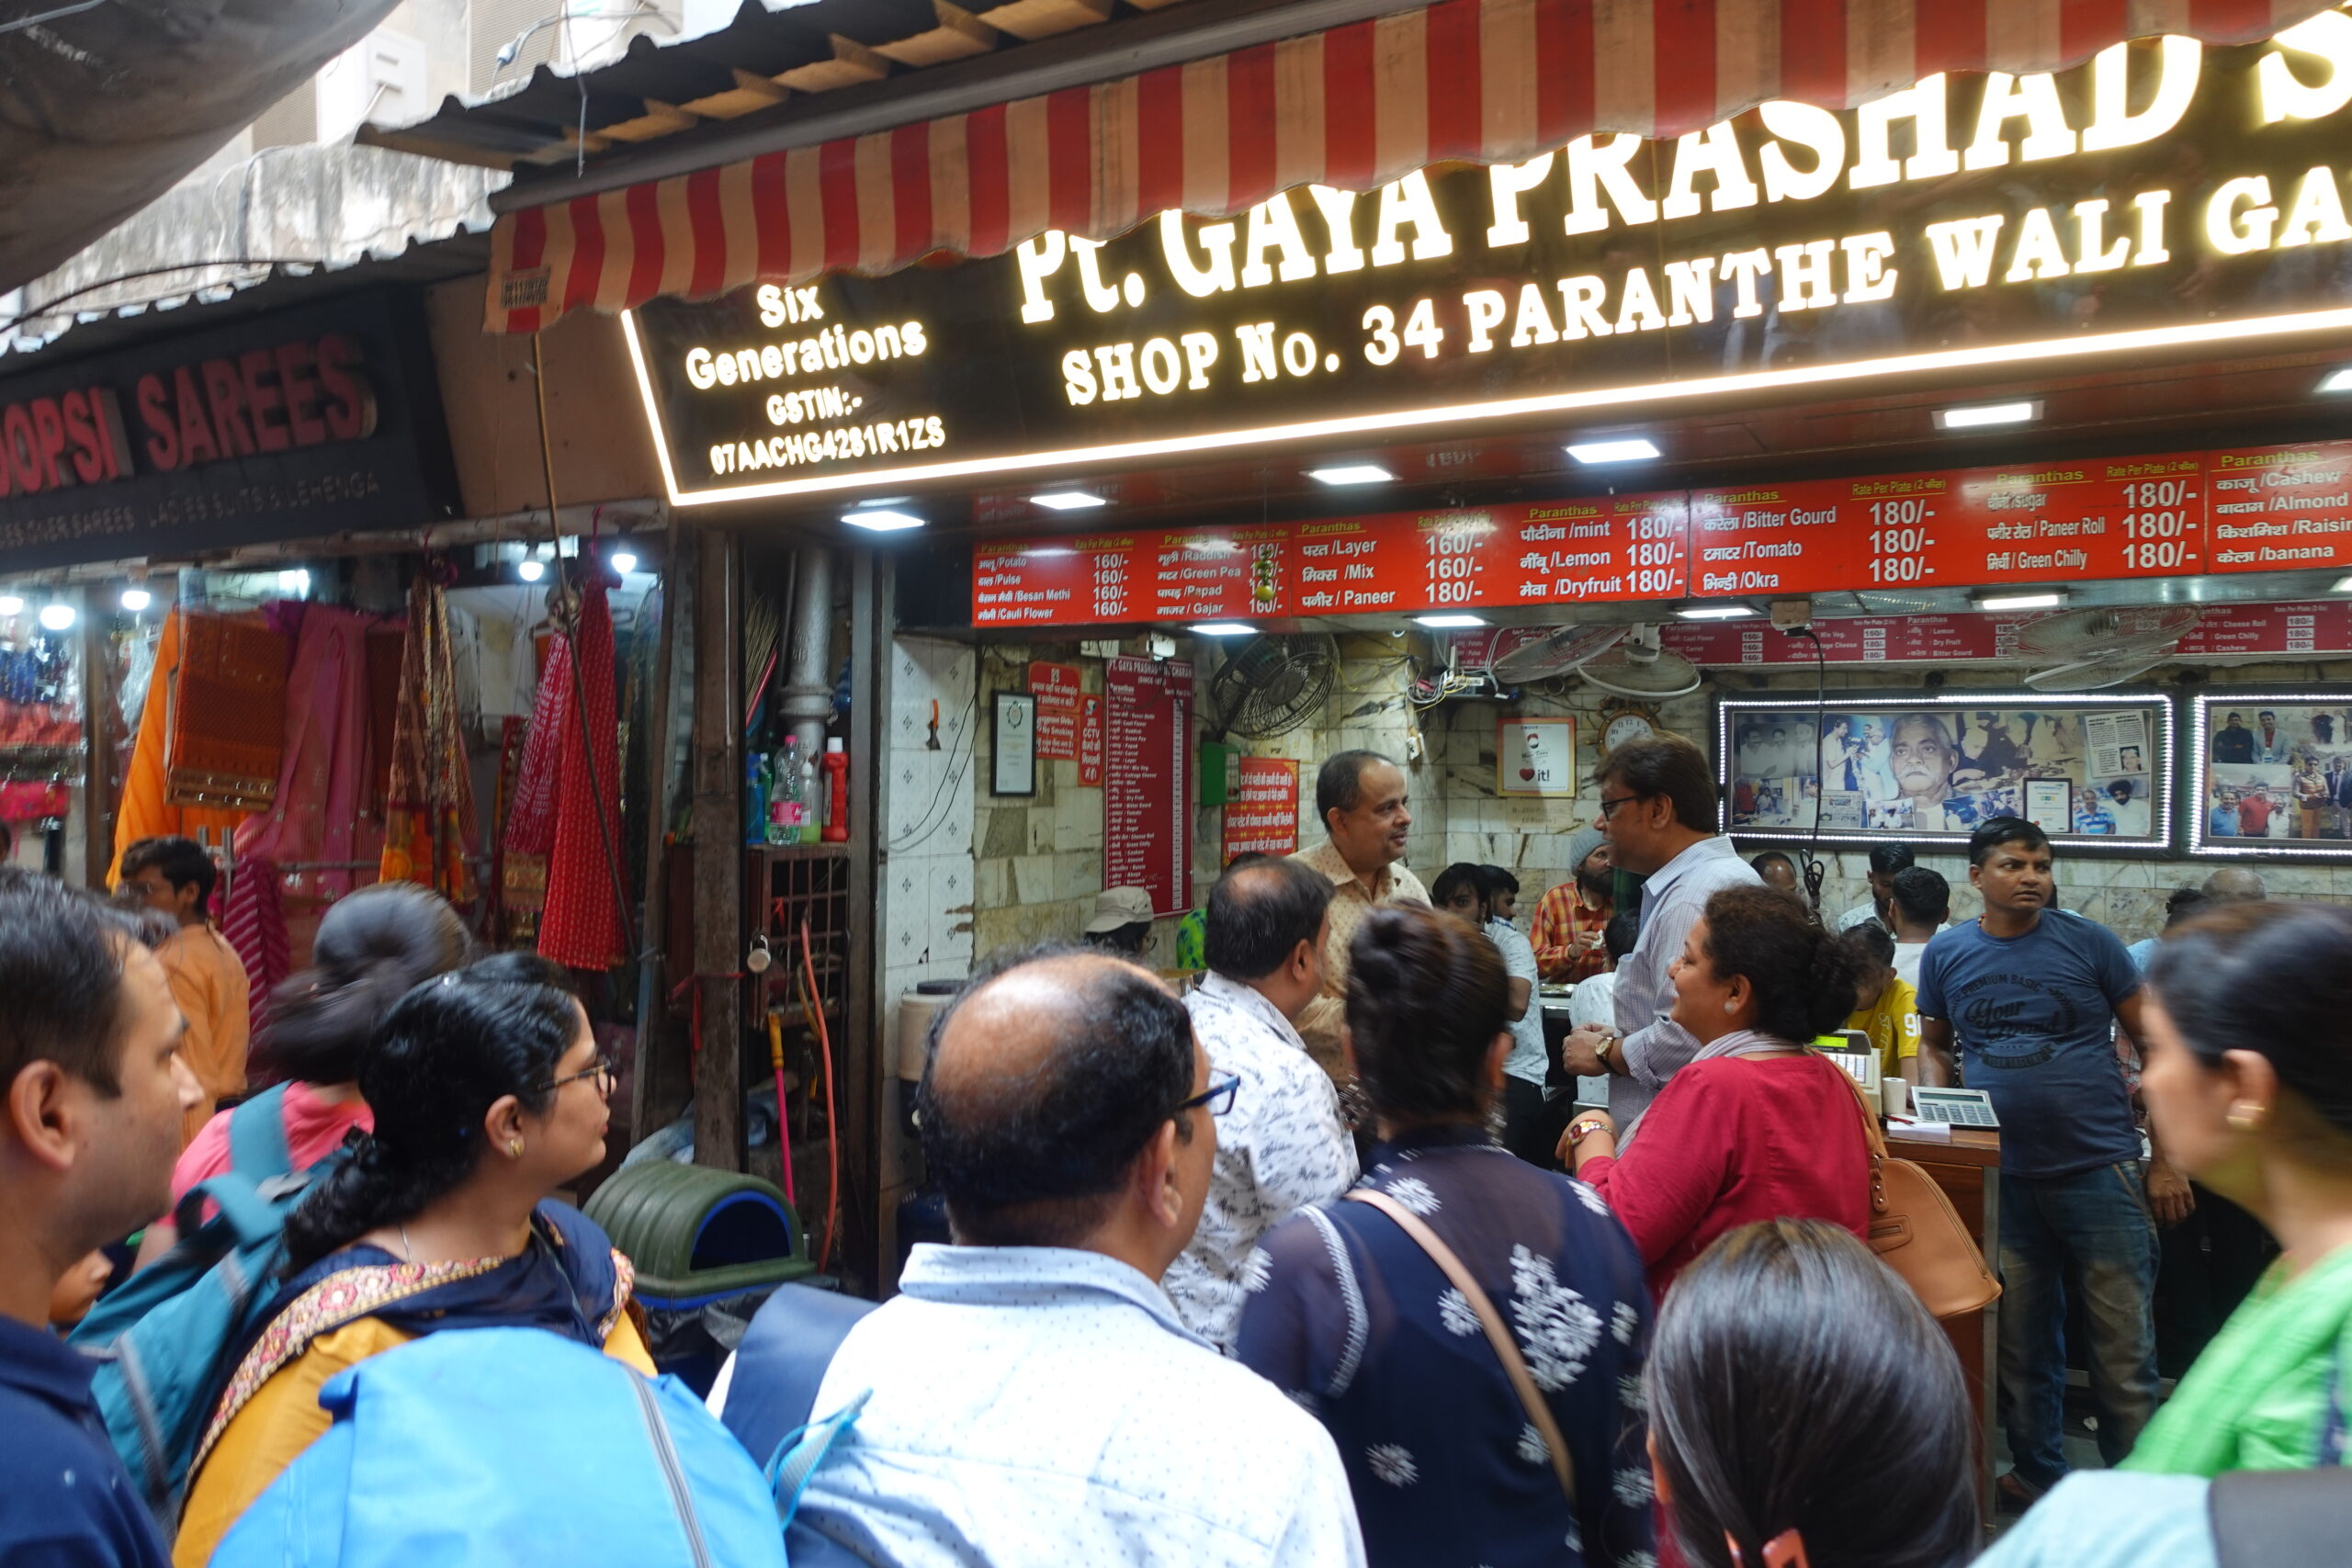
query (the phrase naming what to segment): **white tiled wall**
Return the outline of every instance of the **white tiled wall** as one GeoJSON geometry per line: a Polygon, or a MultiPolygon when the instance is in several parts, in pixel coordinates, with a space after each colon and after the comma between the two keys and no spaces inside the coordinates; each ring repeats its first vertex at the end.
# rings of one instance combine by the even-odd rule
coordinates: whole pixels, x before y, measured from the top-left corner
{"type": "Polygon", "coordinates": [[[894,639],[890,736],[884,794],[887,857],[881,869],[880,947],[885,995],[892,1000],[922,980],[962,976],[973,959],[973,798],[969,776],[974,761],[976,651],[969,646],[931,638],[902,637],[894,639]],[[929,747],[933,702],[938,711],[938,750],[929,747]]]}

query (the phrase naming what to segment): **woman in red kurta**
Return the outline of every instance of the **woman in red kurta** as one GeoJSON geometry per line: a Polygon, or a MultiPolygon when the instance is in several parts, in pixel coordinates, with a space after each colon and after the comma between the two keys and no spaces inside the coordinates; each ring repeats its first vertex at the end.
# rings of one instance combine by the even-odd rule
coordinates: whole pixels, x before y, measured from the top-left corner
{"type": "Polygon", "coordinates": [[[1842,1069],[1800,1043],[1843,1023],[1856,998],[1854,962],[1838,940],[1811,924],[1796,903],[1765,887],[1736,887],[1714,895],[1670,972],[1678,996],[1670,1016],[1700,1043],[1699,1055],[1675,1074],[1641,1118],[1623,1156],[1617,1153],[1617,1129],[1604,1111],[1579,1115],[1561,1139],[1561,1156],[1604,1198],[1633,1235],[1645,1258],[1653,1294],[1662,1300],[1679,1271],[1721,1234],[1753,1222],[1807,1217],[1835,1223],[1867,1241],[1869,1154],[1858,1097],[1842,1069]]]}

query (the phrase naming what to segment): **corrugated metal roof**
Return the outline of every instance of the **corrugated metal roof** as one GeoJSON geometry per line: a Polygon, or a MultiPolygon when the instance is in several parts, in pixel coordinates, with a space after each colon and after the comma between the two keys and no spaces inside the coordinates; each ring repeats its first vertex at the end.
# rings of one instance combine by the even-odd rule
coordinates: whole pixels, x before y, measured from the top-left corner
{"type": "Polygon", "coordinates": [[[524,175],[541,167],[606,157],[703,126],[773,111],[802,96],[851,90],[1178,5],[1183,0],[1025,0],[961,6],[945,0],[811,0],[779,6],[746,0],[729,26],[674,43],[640,32],[617,61],[570,76],[542,64],[515,85],[474,98],[447,97],[433,116],[407,125],[364,125],[357,135],[362,142],[524,175]]]}

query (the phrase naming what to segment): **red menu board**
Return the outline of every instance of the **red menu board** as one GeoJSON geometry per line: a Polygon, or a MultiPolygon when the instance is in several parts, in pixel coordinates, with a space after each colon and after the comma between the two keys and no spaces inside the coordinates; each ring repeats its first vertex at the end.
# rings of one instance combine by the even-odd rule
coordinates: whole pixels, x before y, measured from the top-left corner
{"type": "Polygon", "coordinates": [[[1286,525],[1179,530],[1160,533],[1151,547],[1148,567],[1149,617],[1158,620],[1209,621],[1236,619],[1282,613],[1283,558],[1290,531],[1286,525]]]}
{"type": "Polygon", "coordinates": [[[1696,596],[1741,596],[1764,593],[1799,594],[1870,587],[1876,582],[1866,563],[1873,551],[1875,526],[1882,516],[1907,516],[1930,505],[1941,476],[1911,476],[1899,479],[1838,479],[1690,491],[1688,506],[1690,592],[1696,596]]]}
{"type": "MultiPolygon", "coordinates": [[[[1827,663],[1881,663],[1993,660],[2013,654],[2016,627],[2030,617],[1955,614],[1818,620],[1812,628],[1820,639],[1820,659],[1827,663]]],[[[1703,666],[1765,665],[1807,666],[1816,661],[1813,640],[1781,632],[1759,618],[1733,623],[1678,624],[1660,628],[1663,646],[1703,666]]]]}
{"type": "Polygon", "coordinates": [[[2067,579],[2123,579],[2199,572],[2205,550],[2202,460],[2196,455],[2161,456],[1964,470],[1953,476],[1951,500],[1926,533],[1920,553],[1930,581],[1949,584],[2048,583],[2067,579]]]}
{"type": "Polygon", "coordinates": [[[1079,705],[1080,697],[1080,672],[1075,665],[1032,662],[1028,674],[1030,693],[1036,698],[1035,754],[1041,759],[1072,760],[1079,757],[1079,705]]]}
{"type": "Polygon", "coordinates": [[[1238,759],[1238,788],[1222,811],[1222,863],[1248,851],[1284,857],[1296,852],[1298,845],[1299,763],[1294,760],[1244,757],[1238,759]]]}
{"type": "Polygon", "coordinates": [[[983,542],[974,553],[974,624],[980,626],[1092,625],[1121,620],[1182,622],[1396,612],[1681,597],[1687,585],[1683,495],[1672,492],[1247,526],[1194,528],[1061,540],[983,542]]]}
{"type": "Polygon", "coordinates": [[[1104,886],[1145,887],[1156,914],[1176,913],[1191,908],[1190,883],[1193,821],[1193,782],[1190,712],[1193,696],[1193,667],[1186,661],[1114,657],[1105,661],[1104,886]]]}
{"type": "Polygon", "coordinates": [[[1086,694],[1080,697],[1079,729],[1079,783],[1081,787],[1099,788],[1102,784],[1105,744],[1104,734],[1104,701],[1099,694],[1086,694]]]}
{"type": "Polygon", "coordinates": [[[2179,651],[2185,655],[2230,655],[2342,652],[2352,649],[2352,602],[2328,601],[2209,608],[2181,643],[2179,651]]]}
{"type": "Polygon", "coordinates": [[[2211,570],[2221,572],[2352,567],[2352,442],[2209,453],[2205,458],[2211,570]]]}
{"type": "Polygon", "coordinates": [[[1130,586],[1137,569],[1138,536],[1113,535],[1073,538],[982,542],[975,547],[973,566],[973,617],[975,626],[1035,626],[1102,624],[1146,618],[1149,613],[1144,598],[1130,586]]]}

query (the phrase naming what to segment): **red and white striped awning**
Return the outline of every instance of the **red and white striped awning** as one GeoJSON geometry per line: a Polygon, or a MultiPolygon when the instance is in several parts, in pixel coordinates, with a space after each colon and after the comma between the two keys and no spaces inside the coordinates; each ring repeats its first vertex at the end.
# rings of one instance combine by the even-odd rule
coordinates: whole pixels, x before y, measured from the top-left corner
{"type": "Polygon", "coordinates": [[[1427,7],[1132,76],[510,213],[495,228],[486,321],[491,332],[532,332],[581,306],[616,311],[662,295],[705,299],[754,281],[803,282],[834,271],[887,274],[934,252],[988,257],[1050,228],[1105,240],[1168,209],[1226,216],[1310,182],[1363,191],[1441,161],[1518,162],[1591,131],[1679,136],[1775,98],[1851,107],[1939,72],[2062,70],[2126,39],[2173,33],[2221,44],[2260,40],[2329,6],[2331,0],[1446,0],[1427,7]]]}

